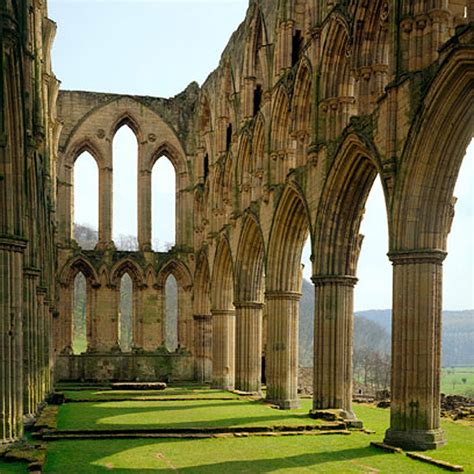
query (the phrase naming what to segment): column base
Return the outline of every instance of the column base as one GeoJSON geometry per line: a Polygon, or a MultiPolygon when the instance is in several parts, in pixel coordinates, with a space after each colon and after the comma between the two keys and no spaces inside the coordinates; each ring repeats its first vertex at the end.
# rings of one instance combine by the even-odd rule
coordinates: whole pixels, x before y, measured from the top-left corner
{"type": "Polygon", "coordinates": [[[269,403],[279,406],[280,409],[285,410],[296,409],[300,408],[300,400],[298,399],[286,400],[276,400],[268,399],[267,397],[266,402],[269,403]]]}
{"type": "Polygon", "coordinates": [[[235,388],[231,391],[234,393],[240,396],[246,397],[250,397],[263,398],[263,393],[260,391],[251,391],[241,390],[237,388],[235,388]]]}
{"type": "Polygon", "coordinates": [[[354,412],[341,409],[313,409],[309,413],[310,417],[315,419],[319,419],[332,422],[342,422],[346,424],[348,428],[359,429],[363,429],[363,422],[357,419],[354,412]]]}
{"type": "Polygon", "coordinates": [[[387,429],[385,436],[384,443],[407,450],[418,450],[422,451],[436,449],[446,444],[443,429],[429,430],[399,430],[387,429]]]}

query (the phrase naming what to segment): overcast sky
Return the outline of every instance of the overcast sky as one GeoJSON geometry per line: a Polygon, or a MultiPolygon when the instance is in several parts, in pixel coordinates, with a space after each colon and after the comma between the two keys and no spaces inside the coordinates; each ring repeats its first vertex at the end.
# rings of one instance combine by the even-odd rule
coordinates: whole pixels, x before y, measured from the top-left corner
{"type": "MultiPolygon", "coordinates": [[[[49,0],[49,16],[58,23],[58,31],[53,52],[53,67],[64,89],[96,91],[170,97],[180,93],[192,80],[202,84],[211,71],[217,67],[222,52],[230,36],[244,18],[248,0],[228,0],[188,1],[172,0],[126,1],[104,0],[49,0]]],[[[445,263],[444,284],[444,309],[474,309],[474,255],[472,248],[474,233],[474,149],[472,145],[462,168],[455,193],[459,199],[449,243],[449,254],[445,263]]],[[[355,310],[391,308],[391,267],[387,258],[387,228],[381,185],[377,181],[368,199],[362,230],[365,237],[358,269],[359,282],[355,293],[355,310]]],[[[114,188],[115,198],[114,237],[123,234],[136,234],[136,185],[130,185],[130,165],[136,161],[136,142],[132,132],[122,129],[114,141],[114,188]]],[[[169,198],[169,185],[174,181],[172,167],[159,159],[160,170],[154,170],[153,183],[153,239],[163,243],[172,241],[174,228],[173,203],[169,198]]],[[[78,161],[75,184],[78,191],[75,207],[75,221],[97,227],[96,185],[97,175],[92,162],[85,157],[78,161]]],[[[311,276],[308,248],[304,257],[306,278],[311,276]]]]}

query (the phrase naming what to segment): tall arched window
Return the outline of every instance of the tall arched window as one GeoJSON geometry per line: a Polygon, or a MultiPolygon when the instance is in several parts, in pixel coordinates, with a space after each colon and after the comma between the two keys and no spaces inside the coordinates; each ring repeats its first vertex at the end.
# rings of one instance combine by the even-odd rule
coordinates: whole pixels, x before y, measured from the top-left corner
{"type": "Polygon", "coordinates": [[[73,332],[72,347],[74,355],[81,354],[87,350],[87,322],[88,316],[87,311],[88,307],[87,300],[87,284],[85,276],[80,271],[76,276],[74,280],[73,314],[73,332]]]}
{"type": "Polygon", "coordinates": [[[391,348],[392,266],[387,256],[389,247],[388,234],[387,214],[383,189],[379,176],[377,176],[365,204],[365,212],[360,228],[360,232],[364,237],[357,267],[358,282],[355,287],[354,294],[354,306],[355,312],[354,319],[353,380],[359,390],[364,390],[369,386],[375,389],[388,389],[390,385],[391,361],[391,348]]]}
{"type": "Polygon", "coordinates": [[[453,393],[466,396],[471,396],[469,386],[464,382],[472,369],[466,369],[472,362],[472,344],[474,328],[472,316],[474,305],[474,295],[472,289],[474,285],[474,254],[472,242],[474,231],[474,142],[473,139],[468,148],[460,169],[454,191],[456,201],[454,207],[455,212],[447,244],[448,253],[443,266],[443,301],[442,344],[441,363],[444,375],[449,375],[450,384],[444,382],[441,390],[445,393],[453,393]]]}
{"type": "Polygon", "coordinates": [[[474,255],[472,243],[474,232],[474,140],[472,140],[468,148],[460,169],[454,192],[456,202],[454,206],[455,214],[448,240],[448,254],[444,264],[443,293],[443,307],[447,310],[465,310],[474,308],[474,295],[472,289],[474,285],[474,255]]]}
{"type": "Polygon", "coordinates": [[[127,125],[123,125],[115,134],[113,142],[113,239],[118,249],[131,251],[138,249],[137,234],[137,190],[138,148],[137,139],[133,131],[127,125]]]}
{"type": "Polygon", "coordinates": [[[309,236],[303,248],[301,261],[302,267],[302,279],[300,307],[299,342],[299,367],[313,367],[313,344],[314,322],[314,287],[311,280],[312,274],[312,267],[311,256],[312,252],[311,245],[311,239],[309,236]]]}
{"type": "Polygon", "coordinates": [[[165,314],[166,346],[170,352],[174,352],[178,346],[178,289],[176,280],[173,275],[170,275],[166,281],[165,290],[165,314]]]}
{"type": "Polygon", "coordinates": [[[134,296],[133,289],[133,283],[131,277],[126,273],[121,277],[120,288],[120,298],[119,321],[119,344],[122,352],[129,352],[132,350],[133,342],[133,300],[134,296]]]}
{"type": "Polygon", "coordinates": [[[74,205],[73,210],[74,238],[81,247],[88,250],[93,249],[97,243],[98,239],[98,210],[99,206],[98,185],[98,168],[95,159],[87,152],[83,152],[76,160],[74,166],[74,205]]]}
{"type": "Polygon", "coordinates": [[[392,300],[392,266],[387,256],[389,247],[388,240],[388,233],[387,214],[383,189],[378,175],[366,200],[364,216],[360,228],[360,232],[364,237],[357,267],[357,275],[359,280],[355,288],[355,311],[375,309],[390,309],[392,300]]]}
{"type": "Polygon", "coordinates": [[[174,167],[170,160],[164,156],[158,159],[153,168],[152,175],[152,234],[153,250],[164,252],[168,250],[175,245],[176,213],[176,175],[174,167]]]}

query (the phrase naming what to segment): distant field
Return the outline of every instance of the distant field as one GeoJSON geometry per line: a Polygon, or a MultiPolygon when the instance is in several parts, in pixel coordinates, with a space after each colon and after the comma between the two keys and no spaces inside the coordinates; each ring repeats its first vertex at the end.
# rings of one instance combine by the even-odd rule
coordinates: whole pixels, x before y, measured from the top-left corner
{"type": "Polygon", "coordinates": [[[453,394],[474,397],[474,367],[461,367],[449,368],[442,368],[441,385],[441,392],[445,394],[453,394]]]}

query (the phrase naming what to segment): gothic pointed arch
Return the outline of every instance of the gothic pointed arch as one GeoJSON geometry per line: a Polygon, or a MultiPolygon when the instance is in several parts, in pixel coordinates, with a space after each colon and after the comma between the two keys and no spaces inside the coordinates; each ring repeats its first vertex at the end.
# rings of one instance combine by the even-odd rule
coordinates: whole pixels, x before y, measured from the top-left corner
{"type": "Polygon", "coordinates": [[[269,240],[266,273],[267,291],[293,292],[297,293],[301,291],[301,259],[303,248],[308,237],[311,233],[311,222],[309,210],[303,193],[294,183],[286,187],[280,198],[273,218],[273,222],[269,240]]]}
{"type": "Polygon", "coordinates": [[[200,146],[208,156],[211,156],[213,149],[211,136],[214,129],[214,121],[211,110],[210,99],[206,93],[202,93],[200,98],[199,107],[197,115],[198,119],[198,123],[197,124],[200,138],[199,143],[200,146]]]}
{"type": "Polygon", "coordinates": [[[229,241],[225,236],[222,236],[218,242],[214,260],[212,272],[211,297],[212,307],[222,310],[229,310],[233,308],[234,296],[234,266],[229,241]]]}
{"type": "Polygon", "coordinates": [[[104,162],[103,156],[98,145],[95,140],[89,137],[84,138],[80,139],[75,143],[71,145],[70,150],[65,156],[65,165],[72,167],[81,154],[86,152],[90,154],[95,161],[98,167],[103,166],[104,162]]]}
{"type": "Polygon", "coordinates": [[[261,10],[256,2],[252,6],[251,18],[250,27],[245,46],[243,72],[244,77],[254,77],[258,80],[262,81],[265,87],[269,87],[266,52],[264,46],[268,44],[268,35],[264,17],[261,10]]]}
{"type": "Polygon", "coordinates": [[[211,315],[210,298],[210,275],[207,252],[206,250],[202,250],[197,257],[196,266],[194,277],[193,296],[194,314],[199,315],[211,315]]]}
{"type": "Polygon", "coordinates": [[[136,138],[138,143],[141,143],[144,139],[142,128],[139,121],[135,118],[134,114],[130,111],[126,110],[127,111],[122,112],[119,116],[115,118],[111,125],[110,130],[109,136],[114,137],[117,132],[124,126],[127,126],[134,134],[136,138]]]}
{"type": "Polygon", "coordinates": [[[431,249],[446,250],[448,237],[453,217],[453,193],[458,174],[467,146],[474,135],[473,115],[474,101],[474,67],[472,59],[466,51],[461,50],[448,56],[438,76],[431,86],[418,112],[418,116],[413,125],[400,167],[400,174],[394,190],[394,206],[392,219],[395,224],[392,246],[392,250],[417,249],[431,249]]]}
{"type": "Polygon", "coordinates": [[[381,168],[375,150],[355,133],[349,133],[337,151],[329,171],[322,194],[322,198],[318,207],[316,223],[314,227],[315,273],[319,275],[331,275],[354,276],[362,240],[359,231],[364,212],[364,206],[373,183],[381,168]]]}
{"type": "Polygon", "coordinates": [[[273,101],[271,128],[272,126],[271,135],[272,150],[276,152],[287,152],[288,146],[288,140],[290,128],[290,106],[288,93],[284,87],[280,85],[275,93],[273,101]]]}
{"type": "Polygon", "coordinates": [[[63,267],[60,273],[59,282],[64,286],[69,286],[73,283],[75,278],[78,273],[82,273],[86,279],[91,285],[95,286],[99,286],[99,277],[94,267],[87,257],[81,254],[70,259],[63,267]]]}
{"type": "Polygon", "coordinates": [[[173,258],[165,262],[158,272],[157,279],[157,285],[160,287],[164,287],[169,276],[173,275],[177,282],[180,287],[186,290],[190,289],[193,285],[193,281],[191,273],[189,269],[186,264],[177,258],[173,258]]]}
{"type": "Polygon", "coordinates": [[[320,81],[319,86],[320,107],[322,112],[320,125],[322,138],[327,141],[335,139],[348,123],[349,117],[353,114],[355,101],[354,78],[352,72],[352,40],[348,20],[337,9],[330,17],[325,26],[324,30],[321,63],[320,81]]]}
{"type": "Polygon", "coordinates": [[[263,280],[264,273],[265,247],[263,235],[257,217],[250,212],[247,212],[243,220],[236,257],[235,266],[235,293],[237,302],[263,302],[264,285],[263,280]]]}
{"type": "Polygon", "coordinates": [[[259,113],[256,117],[253,131],[252,144],[252,154],[254,162],[254,169],[260,178],[263,178],[264,170],[264,161],[266,146],[266,136],[265,119],[262,113],[259,113]]]}
{"type": "Polygon", "coordinates": [[[241,205],[243,209],[248,206],[250,202],[251,180],[252,170],[251,141],[250,133],[244,132],[240,137],[238,154],[236,162],[235,179],[235,183],[241,194],[241,205]]]}
{"type": "Polygon", "coordinates": [[[187,168],[185,158],[183,155],[174,145],[167,141],[164,141],[157,146],[155,150],[150,156],[149,161],[145,164],[145,168],[149,171],[151,171],[156,162],[162,157],[165,157],[169,159],[173,166],[177,175],[186,176],[187,179],[187,168]]]}
{"type": "Polygon", "coordinates": [[[111,273],[111,283],[118,286],[121,279],[125,273],[129,274],[135,287],[140,287],[144,286],[145,282],[144,274],[142,269],[136,261],[129,257],[127,257],[117,262],[112,268],[111,273]]]}
{"type": "Polygon", "coordinates": [[[314,136],[313,117],[313,93],[312,70],[311,64],[307,58],[303,57],[297,71],[293,90],[292,105],[292,137],[296,141],[295,158],[295,168],[306,165],[308,147],[314,136]]]}

